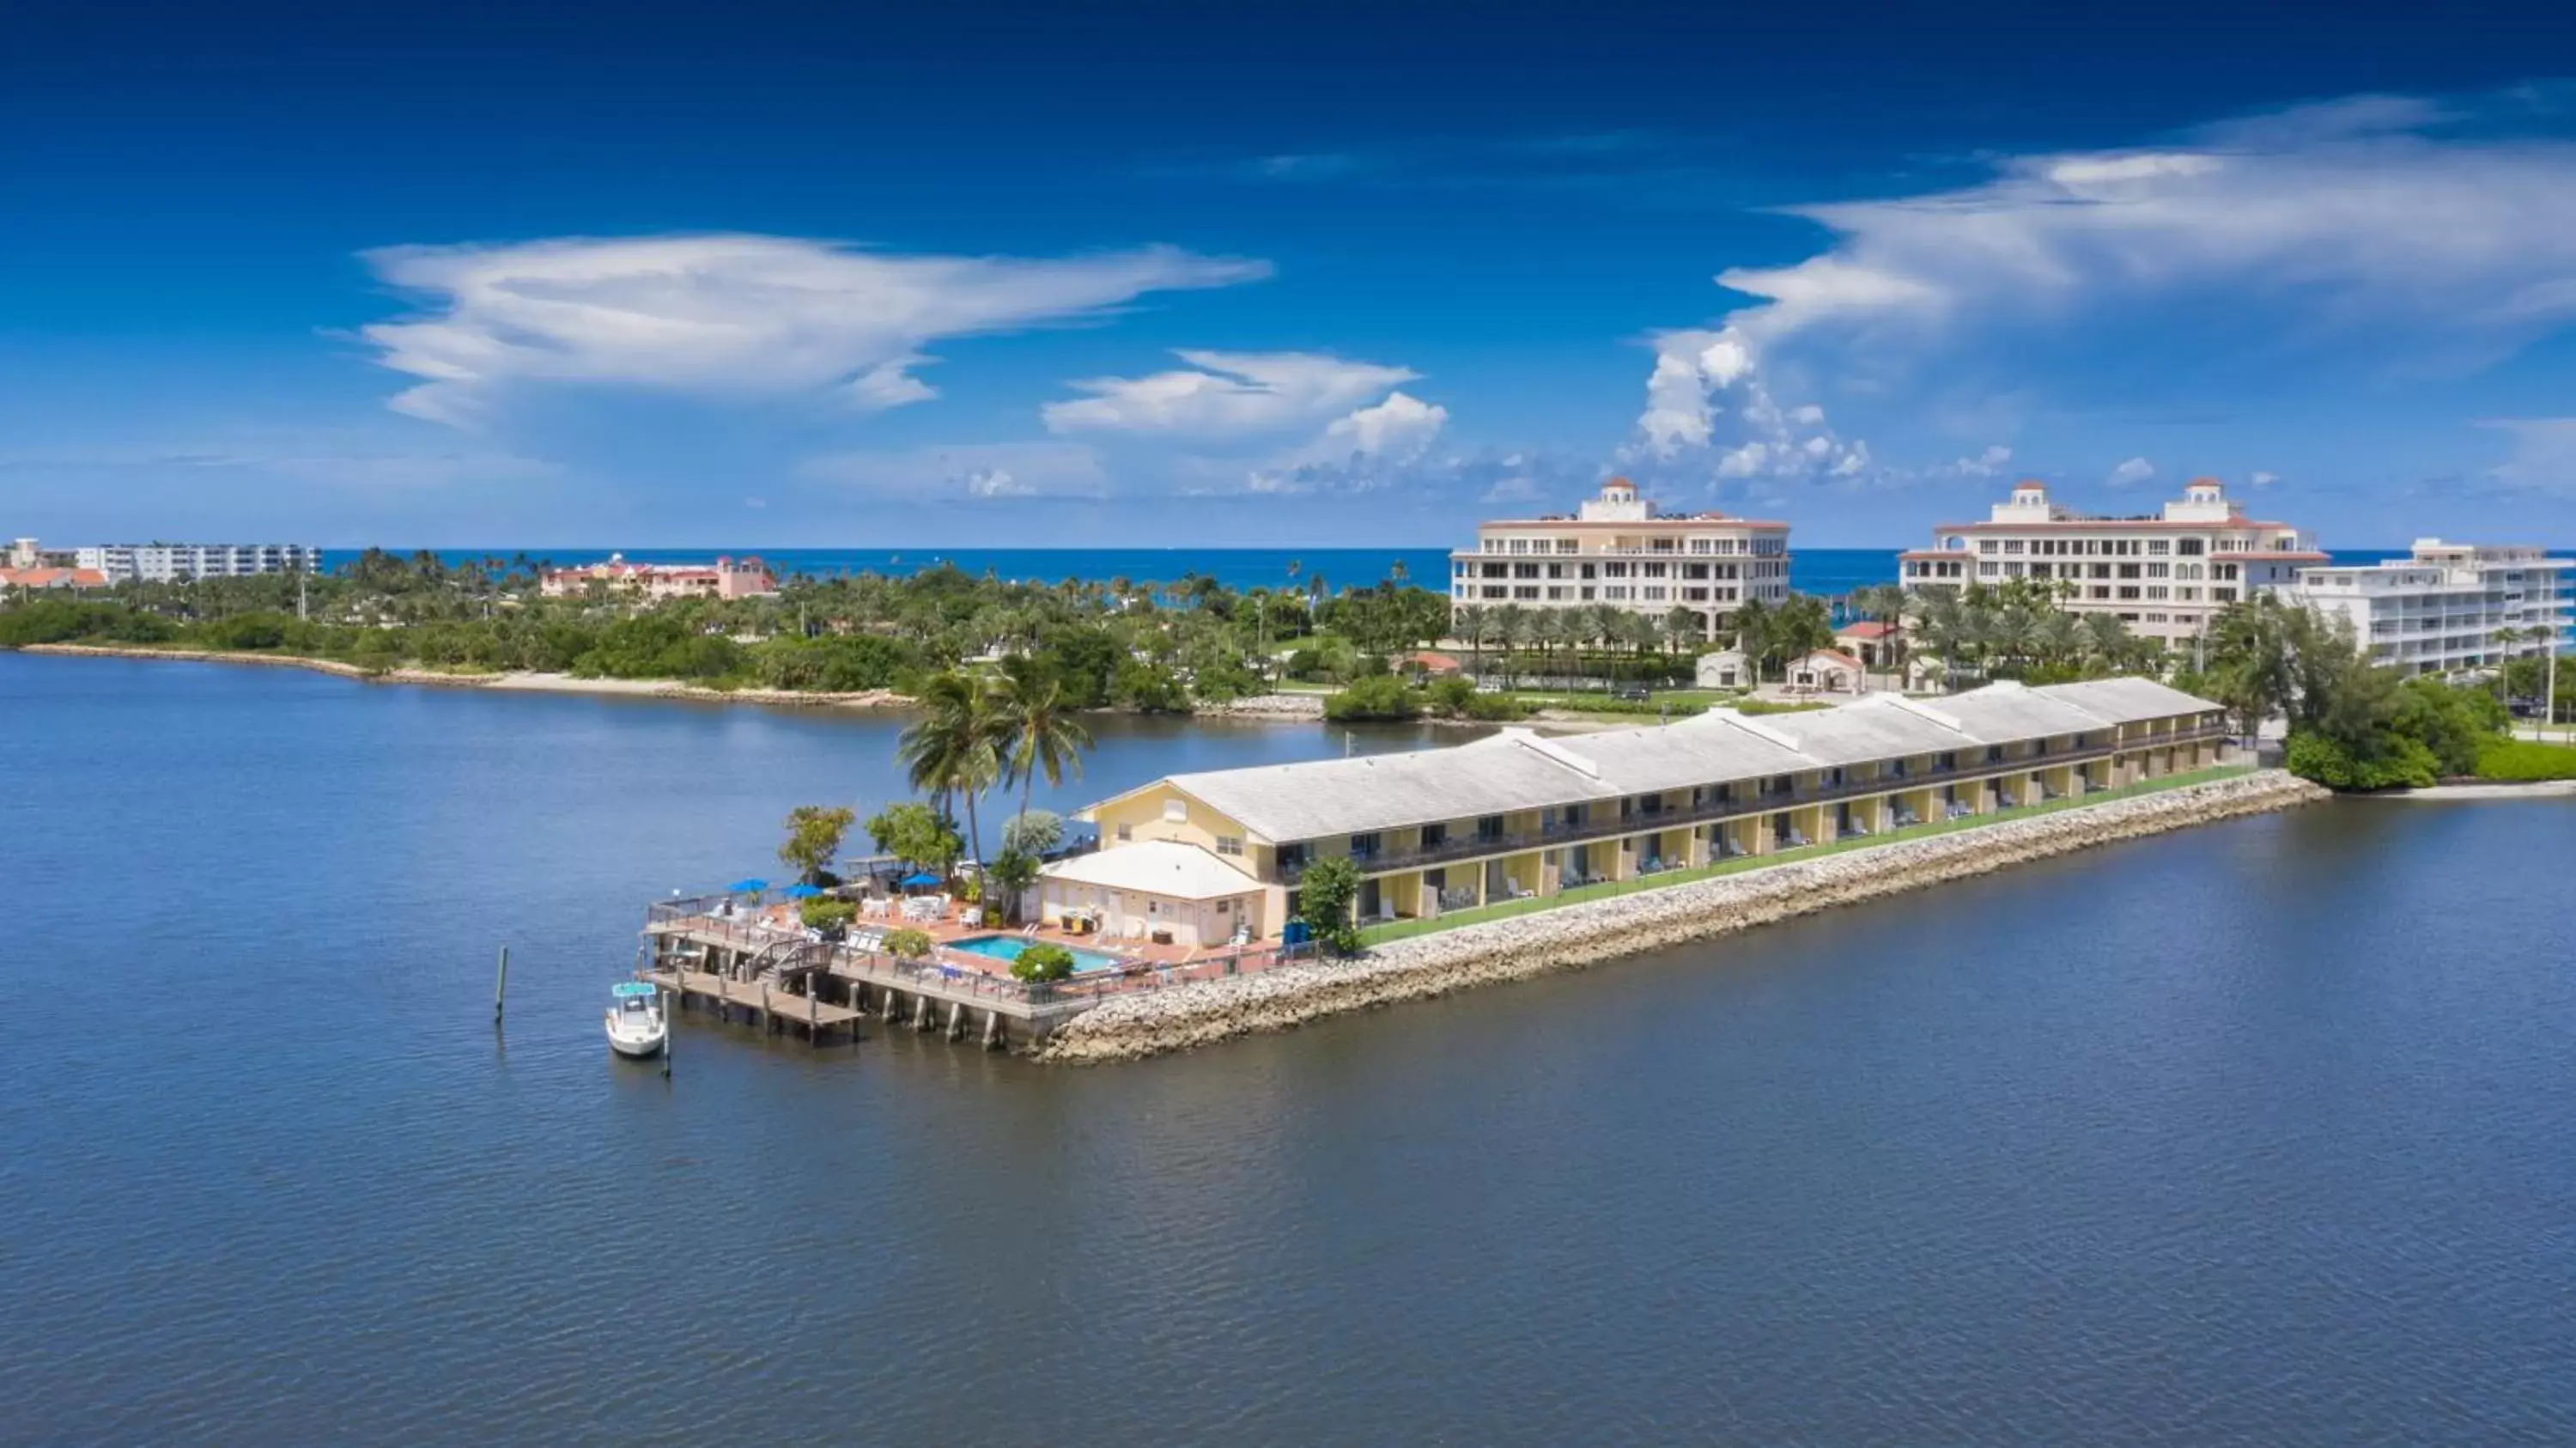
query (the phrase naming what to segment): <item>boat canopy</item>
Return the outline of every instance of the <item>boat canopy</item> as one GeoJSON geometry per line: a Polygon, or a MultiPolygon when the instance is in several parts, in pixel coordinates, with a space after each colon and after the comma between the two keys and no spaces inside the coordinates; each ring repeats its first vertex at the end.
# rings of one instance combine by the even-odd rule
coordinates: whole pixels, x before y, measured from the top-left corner
{"type": "Polygon", "coordinates": [[[650,997],[657,993],[658,987],[650,982],[622,982],[613,986],[613,995],[618,998],[627,998],[650,997]]]}

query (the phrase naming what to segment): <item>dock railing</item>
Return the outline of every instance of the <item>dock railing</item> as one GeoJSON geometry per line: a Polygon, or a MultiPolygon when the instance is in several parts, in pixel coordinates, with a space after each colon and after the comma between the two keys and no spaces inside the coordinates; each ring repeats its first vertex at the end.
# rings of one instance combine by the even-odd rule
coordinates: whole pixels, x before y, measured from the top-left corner
{"type": "Polygon", "coordinates": [[[1015,1004],[1035,1013],[1058,1009],[1071,1013],[1115,996],[1255,973],[1313,956],[1312,946],[1283,947],[1275,943],[1214,947],[1175,962],[1133,959],[1052,982],[1024,982],[992,970],[992,958],[937,945],[929,957],[907,958],[857,943],[811,941],[801,929],[754,916],[722,917],[709,912],[729,897],[717,896],[695,900],[655,902],[648,910],[648,933],[694,939],[748,954],[752,969],[772,961],[782,962],[782,970],[822,970],[842,978],[955,997],[1015,1004]]]}

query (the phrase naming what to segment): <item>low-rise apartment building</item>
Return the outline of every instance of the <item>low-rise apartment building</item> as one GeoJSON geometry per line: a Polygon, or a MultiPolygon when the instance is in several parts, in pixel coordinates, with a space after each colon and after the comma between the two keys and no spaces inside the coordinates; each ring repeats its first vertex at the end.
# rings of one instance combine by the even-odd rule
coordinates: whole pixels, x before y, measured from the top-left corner
{"type": "Polygon", "coordinates": [[[2297,529],[2287,524],[2250,518],[2215,479],[2201,478],[2187,484],[2183,496],[2150,515],[2110,516],[2083,513],[2053,502],[2044,483],[2025,481],[1982,522],[1938,525],[1933,547],[1900,554],[1902,581],[1909,588],[1993,584],[2020,577],[2057,581],[2067,586],[2060,607],[2074,613],[2112,612],[2139,635],[2177,646],[2199,635],[2219,611],[2257,590],[2288,585],[2303,566],[2328,561],[2297,529]]]}
{"type": "Polygon", "coordinates": [[[1450,748],[1170,776],[1082,811],[1099,829],[1102,848],[1078,868],[1050,866],[1039,882],[1043,910],[1090,910],[1113,936],[1180,927],[1195,943],[1276,937],[1298,910],[1298,881],[1314,860],[1341,854],[1360,864],[1364,918],[1426,917],[1508,898],[1552,895],[1587,882],[1623,879],[2085,793],[2218,763],[2224,741],[2222,706],[2141,678],[2040,687],[2003,683],[1929,702],[1884,693],[1832,709],[1751,717],[1720,709],[1667,725],[1552,738],[1516,728],[1450,748]]]}
{"type": "Polygon", "coordinates": [[[1726,618],[1744,601],[1783,602],[1789,594],[1789,524],[1713,513],[1663,514],[1625,478],[1613,478],[1574,514],[1481,523],[1476,546],[1452,553],[1451,596],[1453,607],[1514,605],[1533,610],[1611,607],[1664,620],[1678,607],[1694,615],[1703,638],[1717,637],[1726,618]]]}
{"type": "Polygon", "coordinates": [[[710,564],[659,564],[630,562],[614,553],[607,561],[582,566],[545,570],[541,578],[541,593],[549,597],[580,596],[594,584],[616,592],[637,593],[651,599],[690,598],[739,599],[776,593],[775,577],[762,559],[719,557],[710,564]]]}
{"type": "Polygon", "coordinates": [[[2411,557],[2360,567],[2332,566],[2303,568],[2282,597],[2346,620],[2372,659],[2410,673],[2449,673],[2491,667],[2511,657],[2558,652],[2567,646],[2576,596],[2569,591],[2576,560],[2551,558],[2539,547],[2462,545],[2425,538],[2414,543],[2411,557]]]}
{"type": "Polygon", "coordinates": [[[157,543],[82,546],[74,551],[75,567],[102,574],[109,582],[184,582],[207,578],[238,577],[285,572],[320,572],[322,550],[305,544],[183,544],[157,543]]]}

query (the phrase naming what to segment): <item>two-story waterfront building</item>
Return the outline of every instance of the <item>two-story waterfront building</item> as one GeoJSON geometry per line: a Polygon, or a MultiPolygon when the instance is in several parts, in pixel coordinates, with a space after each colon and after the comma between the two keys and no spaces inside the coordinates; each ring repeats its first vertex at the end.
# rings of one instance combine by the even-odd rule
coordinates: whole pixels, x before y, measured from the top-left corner
{"type": "Polygon", "coordinates": [[[1663,514],[1625,478],[1613,478],[1575,514],[1489,521],[1480,525],[1476,547],[1452,553],[1451,591],[1452,607],[1516,605],[1537,611],[1607,606],[1664,620],[1678,607],[1693,615],[1703,638],[1716,638],[1726,618],[1744,601],[1783,602],[1789,594],[1789,524],[1708,512],[1684,515],[1663,514]]]}
{"type": "Polygon", "coordinates": [[[660,564],[631,562],[614,553],[608,560],[588,565],[545,570],[540,581],[541,593],[548,597],[580,596],[595,584],[617,593],[638,594],[653,600],[681,598],[737,599],[775,594],[776,580],[768,566],[758,557],[719,557],[711,564],[660,564]]]}
{"type": "Polygon", "coordinates": [[[1042,871],[1038,892],[1045,917],[1086,912],[1112,937],[1166,936],[1179,945],[1273,938],[1298,909],[1298,880],[1315,859],[1347,855],[1363,870],[1360,913],[1370,919],[1427,917],[1510,898],[1553,895],[1591,881],[1620,880],[2091,792],[2218,763],[2223,743],[2222,706],[2144,679],[2123,678],[2041,687],[2003,683],[1928,702],[1882,693],[1833,709],[1752,717],[1721,709],[1666,725],[1554,738],[1514,728],[1459,747],[1170,776],[1082,811],[1100,829],[1100,850],[1042,871]]]}
{"type": "Polygon", "coordinates": [[[2363,567],[2304,567],[2282,597],[2348,621],[2356,638],[2374,660],[2410,673],[2447,673],[2491,667],[2511,657],[2560,652],[2568,643],[2576,595],[2569,591],[2576,560],[2551,558],[2539,547],[2462,545],[2424,538],[2413,545],[2412,556],[2363,567]]]}
{"type": "Polygon", "coordinates": [[[1938,525],[1933,547],[1900,554],[1902,580],[1907,588],[1996,584],[2019,576],[2063,582],[2062,610],[2079,613],[2112,612],[2140,636],[2180,645],[2200,634],[2218,611],[2260,589],[2289,585],[2300,567],[2328,560],[2292,525],[2250,518],[2214,478],[2189,482],[2181,499],[2165,503],[2157,514],[2117,517],[2088,514],[2056,504],[2040,481],[2022,481],[1985,522],[1938,525]]]}
{"type": "Polygon", "coordinates": [[[159,544],[89,545],[75,550],[75,567],[98,573],[110,582],[182,582],[208,578],[251,576],[283,572],[319,572],[322,552],[314,546],[291,544],[159,544]]]}

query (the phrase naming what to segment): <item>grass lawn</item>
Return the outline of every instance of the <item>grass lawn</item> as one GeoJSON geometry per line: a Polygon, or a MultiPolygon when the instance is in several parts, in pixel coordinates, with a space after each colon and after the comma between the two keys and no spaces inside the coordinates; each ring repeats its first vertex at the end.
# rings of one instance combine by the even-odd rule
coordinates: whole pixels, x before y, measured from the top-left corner
{"type": "Polygon", "coordinates": [[[2480,746],[2477,770],[2478,778],[2506,782],[2526,782],[2576,779],[2576,747],[2519,740],[2493,740],[2480,746]]]}
{"type": "Polygon", "coordinates": [[[1444,914],[1432,919],[1401,920],[1363,928],[1364,943],[1380,944],[1462,926],[1537,912],[1562,906],[1624,895],[1889,844],[1905,842],[2068,809],[2099,804],[2252,773],[2252,766],[2232,765],[2162,777],[2111,790],[1953,820],[1935,821],[1886,833],[1807,846],[1760,856],[1741,856],[1694,869],[1666,871],[1649,876],[1578,887],[1553,896],[1520,898],[1444,914]]]}

